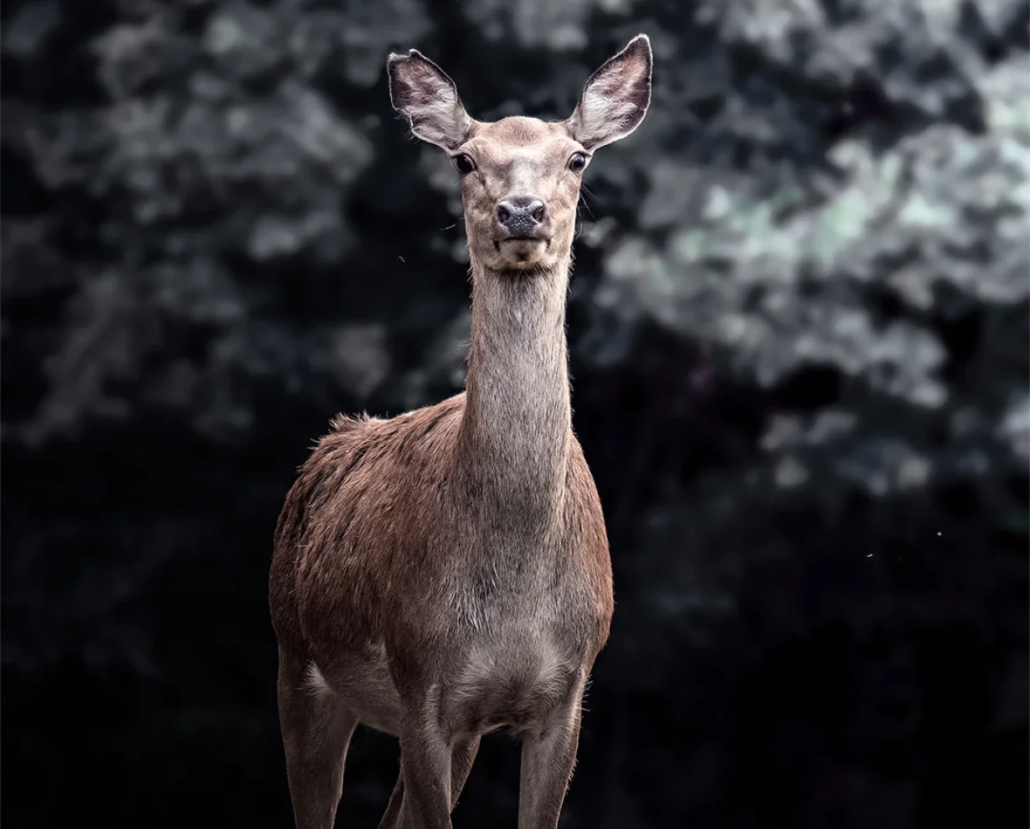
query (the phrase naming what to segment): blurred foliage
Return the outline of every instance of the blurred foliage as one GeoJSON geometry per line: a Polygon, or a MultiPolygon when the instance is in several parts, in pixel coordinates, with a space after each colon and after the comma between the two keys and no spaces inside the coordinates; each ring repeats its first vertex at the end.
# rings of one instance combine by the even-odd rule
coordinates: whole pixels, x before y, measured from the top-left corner
{"type": "MultiPolygon", "coordinates": [[[[386,53],[417,46],[451,73],[474,117],[567,116],[588,73],[638,30],[650,34],[656,55],[654,102],[645,124],[631,139],[603,151],[587,175],[570,312],[576,424],[604,499],[613,548],[618,606],[612,639],[595,673],[579,766],[563,827],[937,827],[956,820],[995,827],[1027,825],[1027,595],[1030,289],[1030,10],[1021,0],[467,0],[177,0],[12,0],[2,6],[2,221],[3,643],[7,817],[40,826],[73,825],[95,813],[111,825],[288,825],[289,811],[274,709],[274,646],[264,601],[272,526],[295,467],[338,409],[396,413],[460,389],[468,327],[466,266],[456,182],[441,153],[411,141],[389,107],[383,70],[386,53]]],[[[355,741],[340,820],[374,826],[393,781],[395,748],[369,735],[355,741]]],[[[485,747],[455,819],[458,827],[514,818],[517,760],[509,747],[485,747]]]]}

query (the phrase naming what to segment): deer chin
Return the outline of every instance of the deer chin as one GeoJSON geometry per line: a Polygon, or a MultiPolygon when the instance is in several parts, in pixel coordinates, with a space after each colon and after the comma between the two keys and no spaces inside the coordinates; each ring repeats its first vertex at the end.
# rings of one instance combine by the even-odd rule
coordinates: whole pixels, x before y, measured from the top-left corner
{"type": "Polygon", "coordinates": [[[495,241],[494,246],[501,266],[506,270],[521,271],[536,271],[546,267],[552,240],[543,239],[515,238],[495,241]]]}

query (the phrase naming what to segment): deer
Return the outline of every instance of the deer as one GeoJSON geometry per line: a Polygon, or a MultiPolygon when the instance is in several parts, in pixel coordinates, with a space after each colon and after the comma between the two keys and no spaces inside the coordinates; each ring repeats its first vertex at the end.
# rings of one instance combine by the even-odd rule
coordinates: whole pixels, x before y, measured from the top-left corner
{"type": "Polygon", "coordinates": [[[452,78],[416,49],[387,57],[390,102],[415,137],[443,149],[453,161],[460,183],[471,276],[471,327],[464,391],[441,402],[390,417],[336,415],[299,469],[277,520],[269,582],[269,605],[278,647],[277,702],[288,784],[297,829],[330,829],[335,823],[350,740],[359,723],[399,738],[400,770],[379,829],[452,829],[451,817],[484,736],[503,729],[521,743],[518,829],[556,829],[575,764],[586,688],[597,656],[608,640],[614,608],[612,568],[601,499],[572,425],[566,320],[573,240],[583,174],[596,150],[634,132],[646,114],[651,98],[652,54],[649,39],[641,33],[588,77],[571,117],[557,122],[516,115],[487,123],[468,116],[452,78]]]}

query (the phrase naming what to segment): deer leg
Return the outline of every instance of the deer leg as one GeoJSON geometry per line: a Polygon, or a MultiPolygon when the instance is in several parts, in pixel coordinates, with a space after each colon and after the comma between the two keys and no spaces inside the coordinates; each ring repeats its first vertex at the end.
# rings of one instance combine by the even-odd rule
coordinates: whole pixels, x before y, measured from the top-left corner
{"type": "Polygon", "coordinates": [[[422,710],[411,711],[403,718],[400,737],[401,759],[401,778],[395,793],[403,786],[403,802],[401,807],[399,825],[405,829],[453,829],[450,818],[451,804],[452,747],[440,724],[435,707],[423,701],[422,710]]]}
{"type": "Polygon", "coordinates": [[[556,829],[577,754],[581,717],[581,694],[576,694],[574,703],[543,731],[525,737],[522,748],[518,829],[556,829]]]}
{"type": "MultiPolygon", "coordinates": [[[[479,747],[479,736],[456,743],[452,751],[451,772],[451,812],[456,807],[457,801],[467,779],[479,747]]],[[[403,802],[404,786],[403,772],[399,774],[385,813],[379,824],[378,829],[400,829],[399,823],[403,802]]]]}
{"type": "Polygon", "coordinates": [[[312,688],[305,672],[305,663],[280,649],[278,688],[278,704],[288,781],[297,829],[332,829],[341,794],[346,756],[351,737],[357,724],[357,717],[345,708],[330,690],[312,688]]]}
{"type": "Polygon", "coordinates": [[[394,788],[392,792],[385,812],[378,826],[378,829],[400,829],[400,822],[403,803],[404,786],[403,781],[403,772],[400,772],[394,788]]]}
{"type": "Polygon", "coordinates": [[[451,777],[451,811],[453,812],[472,767],[479,748],[480,740],[479,735],[466,740],[456,743],[452,752],[451,777]]]}

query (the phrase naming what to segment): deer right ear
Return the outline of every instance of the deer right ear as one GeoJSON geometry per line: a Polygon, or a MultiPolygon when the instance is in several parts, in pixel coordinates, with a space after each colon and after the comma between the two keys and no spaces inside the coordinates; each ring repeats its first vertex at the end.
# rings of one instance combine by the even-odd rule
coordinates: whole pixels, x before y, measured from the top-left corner
{"type": "Polygon", "coordinates": [[[459,98],[453,81],[440,67],[413,48],[407,55],[390,54],[387,62],[391,102],[395,110],[408,120],[413,134],[423,140],[449,150],[457,149],[468,137],[472,123],[459,98]]]}
{"type": "Polygon", "coordinates": [[[643,119],[650,102],[653,58],[649,38],[643,33],[631,40],[625,48],[602,65],[587,81],[576,109],[567,123],[573,137],[587,149],[592,150],[623,138],[633,132],[643,119]]]}

